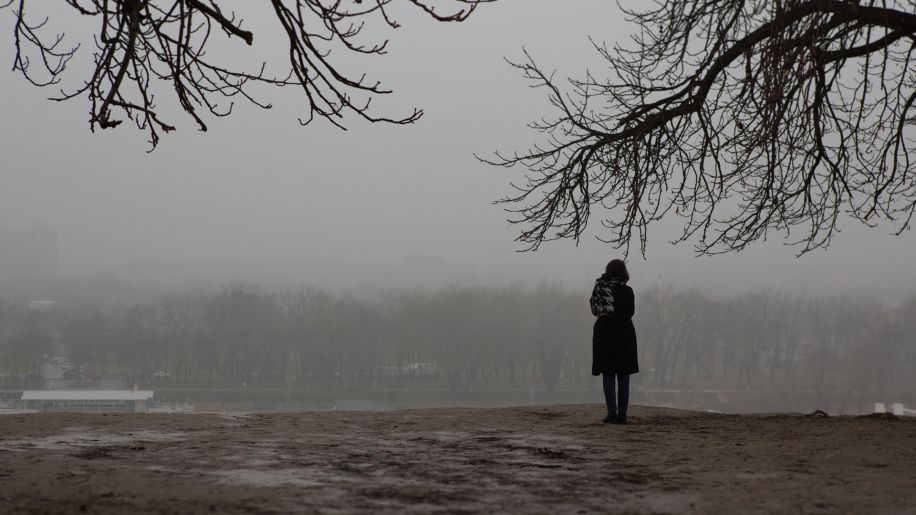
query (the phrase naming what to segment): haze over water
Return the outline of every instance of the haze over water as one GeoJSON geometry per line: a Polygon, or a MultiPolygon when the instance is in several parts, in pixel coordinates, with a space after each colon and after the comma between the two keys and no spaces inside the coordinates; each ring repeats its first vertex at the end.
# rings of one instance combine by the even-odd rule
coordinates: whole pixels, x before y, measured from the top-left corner
{"type": "MultiPolygon", "coordinates": [[[[59,277],[68,281],[114,275],[158,289],[240,280],[279,286],[315,284],[334,290],[370,285],[380,288],[461,285],[533,284],[558,279],[571,288],[587,289],[606,261],[620,253],[594,239],[602,233],[597,216],[579,247],[568,241],[548,244],[536,253],[517,253],[517,228],[506,223],[507,214],[491,202],[510,192],[508,182],[519,179],[522,170],[499,170],[480,164],[471,154],[523,149],[540,139],[523,124],[550,113],[543,90],[532,90],[501,58],[520,58],[522,44],[546,68],[556,67],[558,76],[581,75],[587,67],[603,73],[600,59],[586,37],[613,42],[629,30],[612,1],[592,0],[568,3],[543,0],[518,0],[487,5],[463,24],[437,24],[411,11],[397,13],[405,28],[392,32],[388,56],[360,61],[338,54],[396,91],[376,106],[387,114],[409,113],[415,105],[426,113],[414,127],[371,125],[352,118],[345,133],[320,120],[304,128],[296,120],[303,110],[296,92],[267,91],[261,96],[276,106],[267,112],[240,103],[231,118],[209,120],[210,132],[199,132],[162,91],[160,103],[178,127],[149,155],[145,135],[130,127],[90,134],[83,100],[60,103],[45,100],[53,91],[32,87],[8,70],[4,79],[5,102],[0,103],[0,130],[0,152],[4,157],[0,188],[0,229],[48,228],[59,234],[59,277]]],[[[778,234],[738,255],[696,259],[689,244],[670,245],[681,224],[675,217],[650,229],[647,259],[640,257],[636,241],[629,259],[636,287],[659,283],[729,292],[765,289],[821,293],[874,294],[893,300],[916,287],[916,241],[911,232],[893,238],[890,225],[869,229],[846,218],[829,252],[817,251],[798,259],[778,234]]],[[[252,61],[283,42],[262,27],[269,19],[245,18],[257,35],[255,45],[239,57],[252,61]]],[[[0,62],[12,62],[11,44],[0,46],[0,62]]]]}

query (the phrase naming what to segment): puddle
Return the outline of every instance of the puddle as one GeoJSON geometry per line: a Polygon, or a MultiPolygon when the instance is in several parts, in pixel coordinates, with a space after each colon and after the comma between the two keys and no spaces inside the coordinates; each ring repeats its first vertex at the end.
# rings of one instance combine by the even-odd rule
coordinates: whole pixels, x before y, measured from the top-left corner
{"type": "Polygon", "coordinates": [[[253,414],[248,412],[218,412],[217,414],[218,418],[235,421],[249,419],[253,418],[253,414]]]}
{"type": "Polygon", "coordinates": [[[159,432],[148,430],[139,430],[128,433],[104,433],[88,431],[81,427],[69,427],[63,429],[64,433],[37,438],[0,441],[0,450],[20,451],[32,449],[53,450],[69,450],[103,446],[120,445],[138,441],[172,441],[181,440],[186,433],[177,433],[159,432]]]}
{"type": "Polygon", "coordinates": [[[287,468],[283,469],[240,469],[211,471],[207,473],[217,477],[217,483],[242,485],[260,487],[298,486],[303,487],[315,487],[324,486],[332,482],[339,482],[348,481],[347,478],[324,472],[301,468],[287,468]]]}
{"type": "Polygon", "coordinates": [[[220,456],[219,459],[247,466],[255,467],[275,465],[281,462],[292,458],[289,454],[281,452],[272,444],[259,443],[249,447],[236,447],[233,452],[224,456],[220,456]]]}
{"type": "Polygon", "coordinates": [[[274,465],[281,462],[279,460],[266,457],[261,458],[238,455],[231,455],[229,456],[222,456],[218,459],[235,463],[240,463],[244,465],[256,467],[274,465]]]}

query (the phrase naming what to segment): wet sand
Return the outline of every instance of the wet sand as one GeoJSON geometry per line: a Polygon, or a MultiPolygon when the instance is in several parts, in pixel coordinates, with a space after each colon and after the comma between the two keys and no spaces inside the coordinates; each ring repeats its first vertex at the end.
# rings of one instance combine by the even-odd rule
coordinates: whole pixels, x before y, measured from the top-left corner
{"type": "Polygon", "coordinates": [[[0,416],[0,513],[94,513],[117,514],[215,513],[833,513],[916,513],[916,419],[869,417],[808,417],[800,415],[724,415],[655,408],[632,407],[630,425],[601,424],[602,408],[594,404],[524,408],[474,409],[452,408],[373,413],[339,412],[234,415],[66,414],[35,414],[0,416]]]}

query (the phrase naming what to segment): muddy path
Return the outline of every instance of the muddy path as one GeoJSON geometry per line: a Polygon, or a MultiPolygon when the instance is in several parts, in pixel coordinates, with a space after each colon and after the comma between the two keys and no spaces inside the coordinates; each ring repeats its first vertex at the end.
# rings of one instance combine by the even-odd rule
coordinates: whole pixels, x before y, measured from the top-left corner
{"type": "Polygon", "coordinates": [[[788,415],[722,415],[653,408],[632,408],[632,423],[625,426],[601,424],[601,408],[593,405],[496,409],[431,409],[378,413],[337,412],[251,415],[40,414],[0,416],[0,513],[407,513],[725,513],[916,513],[916,420],[788,415]]]}

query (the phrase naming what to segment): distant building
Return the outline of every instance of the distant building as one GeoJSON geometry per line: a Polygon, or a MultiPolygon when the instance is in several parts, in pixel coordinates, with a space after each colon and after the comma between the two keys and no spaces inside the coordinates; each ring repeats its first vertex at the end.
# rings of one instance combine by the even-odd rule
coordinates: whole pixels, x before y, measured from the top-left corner
{"type": "Polygon", "coordinates": [[[57,304],[53,301],[45,301],[38,300],[34,301],[29,301],[29,308],[34,311],[41,312],[45,312],[52,311],[57,304]]]}
{"type": "Polygon", "coordinates": [[[21,408],[32,409],[43,412],[89,412],[93,413],[108,412],[147,412],[150,407],[154,392],[150,390],[27,390],[22,393],[21,400],[21,408]]]}
{"type": "Polygon", "coordinates": [[[35,229],[31,230],[22,230],[0,229],[0,284],[32,284],[37,281],[46,281],[56,279],[58,272],[58,235],[56,231],[35,229]]]}

